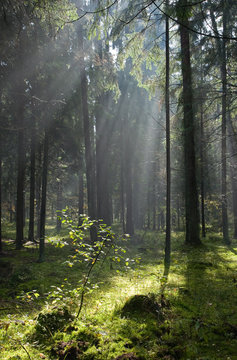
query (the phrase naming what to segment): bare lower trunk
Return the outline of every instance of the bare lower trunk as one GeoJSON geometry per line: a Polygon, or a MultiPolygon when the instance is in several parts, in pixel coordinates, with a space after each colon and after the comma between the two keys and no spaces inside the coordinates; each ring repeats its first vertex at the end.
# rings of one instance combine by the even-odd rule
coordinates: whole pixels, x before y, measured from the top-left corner
{"type": "Polygon", "coordinates": [[[30,211],[29,218],[29,227],[28,240],[30,241],[34,241],[34,222],[35,206],[34,202],[35,198],[35,126],[33,118],[32,120],[31,139],[31,145],[30,164],[30,206],[29,213],[30,211]]]}
{"type": "MultiPolygon", "coordinates": [[[[166,228],[165,251],[165,264],[167,267],[170,263],[171,243],[171,177],[170,156],[170,102],[169,98],[170,98],[169,94],[170,80],[169,82],[170,74],[170,65],[169,42],[169,19],[166,15],[166,86],[165,95],[166,117],[166,228]]],[[[169,0],[166,0],[166,5],[169,6],[169,0]]]]}
{"type": "Polygon", "coordinates": [[[45,130],[44,147],[43,163],[42,176],[42,193],[41,200],[40,221],[40,237],[39,258],[39,262],[43,262],[45,258],[45,232],[46,212],[46,204],[47,184],[48,164],[48,150],[49,142],[48,135],[48,131],[47,129],[45,130]]]}
{"type": "MultiPolygon", "coordinates": [[[[180,27],[181,49],[181,59],[183,83],[183,92],[184,134],[184,153],[185,165],[184,163],[185,171],[185,199],[186,221],[186,244],[196,245],[200,244],[199,223],[198,193],[197,189],[196,172],[195,134],[194,121],[193,105],[192,74],[191,73],[190,48],[189,39],[189,22],[185,13],[179,18],[181,24],[180,27]]],[[[181,5],[187,6],[187,0],[180,0],[181,5]]]]}
{"type": "MultiPolygon", "coordinates": [[[[17,182],[17,195],[16,218],[16,249],[21,249],[23,244],[24,234],[23,235],[24,227],[24,190],[25,168],[25,160],[24,137],[24,130],[19,128],[18,133],[18,159],[17,182]]],[[[23,110],[21,113],[23,117],[23,110]]]]}

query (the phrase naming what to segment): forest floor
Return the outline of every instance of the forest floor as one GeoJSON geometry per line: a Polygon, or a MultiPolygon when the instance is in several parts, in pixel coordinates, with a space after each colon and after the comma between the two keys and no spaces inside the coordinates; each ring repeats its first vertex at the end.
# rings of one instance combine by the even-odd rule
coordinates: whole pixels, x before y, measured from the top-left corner
{"type": "MultiPolygon", "coordinates": [[[[38,255],[37,246],[26,246],[20,251],[14,250],[14,231],[9,224],[4,230],[4,255],[0,259],[0,356],[1,360],[27,360],[46,359],[70,360],[83,359],[87,360],[140,359],[163,359],[170,360],[181,359],[218,360],[237,359],[237,275],[236,271],[237,243],[235,239],[230,247],[223,245],[220,235],[211,233],[199,248],[190,248],[184,245],[184,233],[172,233],[172,258],[168,276],[164,274],[163,258],[164,254],[164,233],[146,231],[135,236],[127,246],[126,257],[141,257],[140,263],[120,268],[107,261],[95,267],[79,318],[75,319],[80,300],[80,287],[84,263],[69,267],[66,261],[72,253],[71,245],[59,248],[47,242],[45,263],[37,263],[38,255]]],[[[53,236],[53,228],[48,227],[49,238],[57,241],[57,236],[53,236]]],[[[61,237],[67,238],[66,230],[63,230],[61,237]]]]}

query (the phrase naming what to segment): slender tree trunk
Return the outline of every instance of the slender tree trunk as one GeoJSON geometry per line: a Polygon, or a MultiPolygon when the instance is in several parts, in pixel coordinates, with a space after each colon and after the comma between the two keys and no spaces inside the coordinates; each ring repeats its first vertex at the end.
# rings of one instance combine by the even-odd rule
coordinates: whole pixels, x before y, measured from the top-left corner
{"type": "Polygon", "coordinates": [[[233,141],[235,140],[237,136],[233,126],[230,111],[228,111],[228,122],[227,120],[228,126],[229,143],[230,149],[230,174],[232,189],[232,199],[233,207],[234,227],[234,238],[237,238],[237,141],[233,141]]]}
{"type": "MultiPolygon", "coordinates": [[[[226,138],[227,116],[227,83],[226,60],[226,41],[223,37],[222,44],[222,62],[221,66],[222,84],[222,219],[223,235],[223,239],[226,244],[230,244],[230,241],[228,229],[228,224],[227,201],[227,147],[226,138]]],[[[223,34],[226,35],[226,1],[224,0],[223,21],[223,34]]]]}
{"type": "MultiPolygon", "coordinates": [[[[2,252],[2,142],[1,142],[0,147],[0,255],[2,252]]],[[[0,137],[0,142],[1,140],[1,138],[0,137]]]]}
{"type": "Polygon", "coordinates": [[[177,230],[180,231],[180,205],[179,194],[177,197],[177,230]]]}
{"type": "Polygon", "coordinates": [[[96,169],[97,191],[97,215],[98,219],[102,219],[106,225],[111,225],[112,221],[112,210],[110,205],[109,186],[109,177],[108,166],[109,158],[108,160],[109,152],[109,138],[105,130],[108,128],[106,122],[105,107],[108,106],[108,94],[104,94],[98,99],[99,103],[97,108],[96,121],[96,169]]]}
{"type": "MultiPolygon", "coordinates": [[[[170,65],[169,42],[169,19],[166,15],[166,76],[165,95],[166,117],[166,227],[165,250],[165,264],[168,265],[170,264],[171,242],[171,176],[170,155],[170,98],[169,94],[170,80],[169,82],[170,76],[170,65]]],[[[169,4],[169,0],[166,0],[166,6],[170,5],[169,4]]]]}
{"type": "MultiPolygon", "coordinates": [[[[204,172],[204,133],[203,114],[203,104],[202,95],[201,93],[200,108],[200,135],[201,139],[200,140],[200,172],[201,182],[200,186],[201,196],[201,215],[202,233],[202,237],[205,238],[206,236],[205,212],[205,191],[204,172]]],[[[201,90],[203,85],[202,73],[201,76],[201,90]]],[[[203,71],[202,69],[201,67],[201,71],[203,71]]]]}
{"type": "MultiPolygon", "coordinates": [[[[79,47],[82,52],[81,61],[81,90],[82,104],[83,124],[85,147],[86,176],[87,182],[87,188],[88,210],[88,214],[91,219],[96,219],[96,202],[95,179],[95,175],[94,158],[91,138],[90,133],[90,122],[88,108],[88,91],[87,76],[85,67],[84,52],[83,31],[82,24],[79,30],[78,37],[79,47]]],[[[97,237],[96,234],[96,230],[93,226],[91,229],[91,239],[94,243],[97,237]]]]}
{"type": "Polygon", "coordinates": [[[35,198],[35,140],[36,142],[35,135],[35,121],[36,120],[32,119],[31,138],[30,168],[30,202],[29,227],[28,240],[33,242],[34,240],[34,224],[35,206],[34,202],[35,198]]]}
{"type": "MultiPolygon", "coordinates": [[[[25,158],[24,135],[24,130],[23,128],[19,128],[18,133],[18,156],[17,185],[17,194],[16,217],[16,249],[18,250],[22,248],[24,236],[23,232],[24,228],[24,190],[25,168],[25,158]]],[[[20,111],[21,110],[18,115],[23,117],[24,115],[24,108],[22,104],[21,107],[20,111]]]]}
{"type": "Polygon", "coordinates": [[[56,200],[57,206],[57,217],[56,230],[58,234],[59,234],[61,230],[62,218],[62,205],[63,201],[62,196],[62,181],[59,179],[57,183],[57,202],[56,200]]]}
{"type": "MultiPolygon", "coordinates": [[[[221,187],[222,217],[222,221],[223,239],[226,244],[230,244],[230,241],[228,227],[227,197],[227,164],[226,160],[227,154],[226,133],[227,121],[227,82],[226,59],[226,40],[224,37],[221,42],[219,37],[216,41],[217,49],[220,60],[220,67],[222,83],[222,147],[221,160],[222,164],[221,179],[222,184],[221,187]]],[[[222,0],[223,10],[223,35],[226,36],[227,34],[227,6],[228,0],[222,0]]],[[[211,14],[212,25],[216,33],[218,33],[217,25],[214,13],[211,8],[210,16],[211,14]]]]}
{"type": "Polygon", "coordinates": [[[185,199],[186,221],[186,244],[196,245],[200,244],[199,214],[197,185],[196,176],[196,166],[195,139],[194,117],[193,108],[193,94],[192,85],[191,64],[190,55],[189,32],[189,22],[185,12],[186,12],[187,0],[180,0],[179,4],[183,6],[183,15],[179,14],[179,22],[184,25],[180,25],[181,51],[181,60],[183,83],[183,102],[184,124],[184,138],[185,182],[185,199]]]}
{"type": "Polygon", "coordinates": [[[39,262],[43,262],[45,258],[45,232],[46,212],[46,205],[47,185],[48,164],[48,150],[49,144],[48,133],[48,129],[45,129],[44,146],[43,162],[42,177],[42,193],[41,200],[40,221],[40,236],[39,257],[39,262]]]}
{"type": "Polygon", "coordinates": [[[156,228],[156,163],[155,158],[153,162],[152,180],[153,183],[152,188],[152,209],[153,221],[152,219],[153,225],[153,229],[155,232],[156,228]]]}
{"type": "Polygon", "coordinates": [[[82,219],[80,217],[80,215],[84,214],[84,181],[83,164],[83,156],[84,155],[80,154],[79,165],[79,196],[78,200],[79,218],[79,227],[82,223],[82,219]]]}
{"type": "Polygon", "coordinates": [[[205,238],[206,236],[205,214],[205,193],[204,174],[204,152],[203,148],[204,134],[203,117],[203,114],[202,103],[201,106],[201,132],[200,151],[200,170],[201,184],[200,188],[201,192],[201,213],[202,233],[202,237],[205,238]]]}
{"type": "Polygon", "coordinates": [[[38,151],[39,159],[38,164],[38,168],[36,182],[36,206],[37,224],[37,239],[40,239],[40,218],[41,200],[41,187],[42,183],[41,164],[41,147],[40,145],[38,151]]]}
{"type": "Polygon", "coordinates": [[[148,184],[147,199],[147,229],[150,229],[151,227],[151,200],[150,202],[151,198],[150,189],[150,184],[148,184]]]}
{"type": "Polygon", "coordinates": [[[126,176],[125,177],[125,184],[126,204],[126,233],[132,235],[134,234],[133,213],[133,198],[132,177],[132,171],[131,150],[131,139],[129,135],[129,131],[127,130],[125,135],[126,139],[126,158],[124,166],[126,176]]]}
{"type": "Polygon", "coordinates": [[[121,124],[121,151],[120,170],[120,193],[121,211],[121,220],[123,233],[127,232],[126,231],[125,224],[125,210],[124,191],[124,145],[123,147],[124,142],[123,121],[122,119],[121,124]]]}

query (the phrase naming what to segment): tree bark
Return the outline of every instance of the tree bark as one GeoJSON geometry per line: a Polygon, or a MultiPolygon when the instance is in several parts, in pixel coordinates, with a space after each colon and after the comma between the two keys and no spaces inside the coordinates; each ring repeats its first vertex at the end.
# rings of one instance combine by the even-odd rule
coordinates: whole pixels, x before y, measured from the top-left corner
{"type": "MultiPolygon", "coordinates": [[[[84,45],[83,36],[84,32],[81,24],[78,35],[79,48],[82,53],[81,60],[81,64],[80,71],[81,79],[80,77],[81,85],[82,108],[83,120],[83,124],[85,147],[85,154],[86,170],[87,188],[88,210],[88,215],[92,220],[96,219],[96,202],[95,179],[95,175],[94,158],[91,138],[90,133],[90,122],[88,108],[88,90],[87,77],[85,65],[84,54],[84,45]]],[[[96,229],[93,227],[91,227],[91,239],[94,243],[97,237],[96,234],[96,229]]]]}
{"type": "Polygon", "coordinates": [[[79,165],[79,174],[78,178],[79,182],[79,196],[78,201],[79,219],[79,227],[82,223],[80,216],[80,215],[84,214],[84,180],[83,163],[83,156],[80,152],[79,165]]]}
{"type": "Polygon", "coordinates": [[[35,150],[36,146],[35,141],[36,141],[35,136],[35,121],[32,117],[31,139],[30,160],[30,208],[29,213],[30,211],[29,218],[29,227],[28,240],[33,242],[34,240],[34,224],[35,206],[34,202],[35,198],[35,150]]]}
{"type": "Polygon", "coordinates": [[[109,155],[109,137],[105,130],[108,129],[106,118],[105,108],[108,104],[108,94],[103,94],[99,100],[99,104],[97,108],[96,121],[96,169],[97,191],[97,215],[98,219],[102,219],[105,224],[111,225],[112,221],[112,209],[110,208],[109,183],[109,173],[108,169],[109,155]]]}
{"type": "MultiPolygon", "coordinates": [[[[24,230],[24,191],[25,169],[25,158],[24,135],[24,130],[22,127],[18,129],[18,157],[17,164],[18,162],[17,179],[17,194],[16,217],[16,249],[18,250],[22,248],[24,236],[23,232],[24,230]]],[[[22,103],[18,115],[23,118],[24,114],[24,107],[22,103]]],[[[23,121],[21,125],[23,127],[23,121]]]]}
{"type": "Polygon", "coordinates": [[[202,99],[201,101],[201,111],[200,109],[201,115],[200,125],[201,131],[200,130],[201,135],[200,146],[200,172],[201,182],[200,186],[201,194],[201,214],[202,232],[202,237],[204,238],[206,237],[206,233],[205,214],[205,192],[204,173],[204,134],[203,115],[203,108],[202,99]]]}
{"type": "Polygon", "coordinates": [[[185,165],[184,163],[185,171],[185,200],[186,222],[186,243],[192,245],[197,245],[201,243],[200,238],[199,219],[198,196],[196,176],[196,165],[195,140],[195,130],[194,123],[193,102],[192,78],[191,69],[190,50],[189,35],[189,22],[185,12],[185,6],[187,6],[187,0],[180,0],[178,5],[183,5],[183,15],[179,14],[179,22],[184,25],[180,25],[181,51],[181,60],[183,84],[183,113],[184,117],[183,121],[184,127],[184,157],[185,165]]]}
{"type": "Polygon", "coordinates": [[[41,200],[40,221],[40,236],[39,257],[39,262],[43,262],[45,258],[45,232],[46,212],[46,205],[47,185],[48,165],[48,156],[49,138],[48,129],[45,129],[44,146],[43,162],[42,177],[42,193],[41,200]]]}
{"type": "MultiPolygon", "coordinates": [[[[230,244],[230,241],[228,227],[227,197],[227,163],[226,159],[227,155],[226,130],[227,124],[227,80],[226,57],[226,39],[227,38],[223,37],[222,42],[219,37],[216,40],[217,50],[220,60],[220,68],[222,84],[222,142],[221,140],[222,145],[221,160],[222,165],[221,176],[221,192],[222,214],[222,222],[223,240],[226,244],[230,244]]],[[[223,0],[223,35],[226,36],[227,34],[227,0],[223,0]]],[[[211,8],[211,17],[212,25],[216,33],[218,33],[217,25],[214,13],[211,8]]]]}
{"type": "MultiPolygon", "coordinates": [[[[230,244],[230,241],[228,229],[228,224],[227,201],[227,159],[226,161],[227,155],[226,130],[227,124],[227,82],[226,59],[226,40],[227,39],[223,38],[222,43],[222,61],[221,66],[222,88],[222,221],[223,235],[223,239],[226,244],[230,244]]],[[[224,0],[223,14],[223,34],[226,35],[226,1],[224,0]]]]}
{"type": "Polygon", "coordinates": [[[37,173],[36,182],[36,204],[37,230],[37,236],[36,234],[37,239],[40,239],[40,218],[41,200],[41,188],[42,182],[41,163],[41,145],[40,143],[38,150],[38,156],[39,156],[37,173]]]}
{"type": "Polygon", "coordinates": [[[125,133],[126,140],[125,138],[126,160],[124,161],[125,179],[125,183],[126,205],[126,233],[133,235],[134,233],[133,212],[133,198],[132,177],[132,168],[131,153],[132,155],[131,146],[131,140],[128,128],[126,126],[126,135],[125,133]]]}
{"type": "MultiPolygon", "coordinates": [[[[166,15],[166,73],[165,96],[166,118],[166,227],[165,250],[165,264],[168,265],[170,264],[171,242],[171,176],[170,155],[170,98],[169,94],[170,88],[169,90],[170,84],[170,65],[169,42],[169,19],[166,15]]],[[[170,5],[169,4],[169,0],[166,0],[166,6],[170,5]]]]}
{"type": "Polygon", "coordinates": [[[1,144],[0,145],[0,253],[2,253],[2,142],[0,137],[1,144]]]}
{"type": "Polygon", "coordinates": [[[58,234],[59,234],[61,230],[62,218],[62,207],[63,203],[62,194],[62,183],[61,179],[58,179],[57,184],[57,201],[56,199],[57,206],[56,204],[57,210],[56,208],[57,213],[57,217],[56,230],[58,234]]]}

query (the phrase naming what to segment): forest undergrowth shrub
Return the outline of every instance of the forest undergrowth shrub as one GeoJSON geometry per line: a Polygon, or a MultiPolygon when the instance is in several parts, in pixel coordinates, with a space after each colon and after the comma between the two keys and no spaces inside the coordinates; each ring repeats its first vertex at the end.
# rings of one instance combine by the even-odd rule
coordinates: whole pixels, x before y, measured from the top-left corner
{"type": "MultiPolygon", "coordinates": [[[[97,273],[103,270],[103,265],[109,262],[111,270],[113,266],[129,270],[134,264],[139,263],[139,258],[133,259],[125,256],[127,250],[123,246],[130,236],[126,234],[120,237],[116,236],[112,229],[101,221],[91,220],[86,216],[81,216],[81,225],[75,225],[76,221],[73,217],[73,212],[66,208],[63,213],[63,218],[62,222],[67,225],[70,238],[73,249],[72,254],[69,254],[68,259],[64,262],[70,267],[83,264],[83,273],[78,283],[77,287],[71,290],[67,290],[67,279],[65,279],[65,283],[48,293],[48,299],[52,301],[53,304],[59,303],[59,304],[68,302],[78,307],[77,313],[77,317],[79,316],[84,302],[84,296],[98,287],[99,283],[91,281],[93,272],[96,268],[97,273]],[[96,229],[96,241],[92,242],[89,236],[90,229],[96,229]]],[[[68,244],[64,239],[63,240],[59,240],[54,244],[58,247],[63,247],[68,244]]]]}

